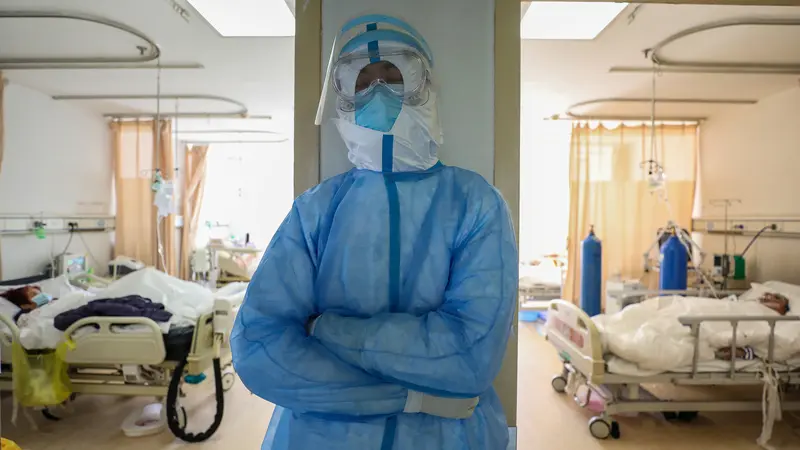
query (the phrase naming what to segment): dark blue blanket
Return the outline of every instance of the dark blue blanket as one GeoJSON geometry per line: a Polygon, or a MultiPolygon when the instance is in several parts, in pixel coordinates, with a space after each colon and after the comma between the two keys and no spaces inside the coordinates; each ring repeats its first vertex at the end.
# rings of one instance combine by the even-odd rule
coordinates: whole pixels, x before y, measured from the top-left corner
{"type": "Polygon", "coordinates": [[[132,295],[119,298],[94,300],[79,308],[61,313],[54,318],[54,325],[58,330],[64,331],[74,323],[81,319],[91,317],[146,317],[158,322],[168,322],[173,315],[164,309],[164,305],[154,303],[150,300],[137,295],[132,295]]]}

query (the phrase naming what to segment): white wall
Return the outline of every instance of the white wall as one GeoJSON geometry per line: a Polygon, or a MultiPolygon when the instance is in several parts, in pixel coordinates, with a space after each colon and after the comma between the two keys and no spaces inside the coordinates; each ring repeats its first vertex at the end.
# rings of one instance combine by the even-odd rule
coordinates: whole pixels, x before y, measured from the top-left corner
{"type": "MultiPolygon", "coordinates": [[[[706,217],[722,217],[722,208],[709,205],[710,200],[725,198],[741,199],[741,204],[732,206],[729,213],[731,217],[800,218],[800,179],[797,175],[800,164],[800,89],[796,88],[762,100],[758,104],[715,117],[701,126],[701,158],[700,215],[706,217]]],[[[747,252],[746,259],[749,280],[758,281],[776,279],[800,284],[800,239],[762,238],[747,252]]],[[[703,236],[703,245],[708,253],[721,252],[724,240],[717,236],[703,236]]],[[[728,241],[740,253],[751,238],[742,237],[728,241]]]]}
{"type": "MultiPolygon", "coordinates": [[[[405,19],[425,37],[433,52],[435,63],[433,70],[434,82],[439,86],[440,112],[444,136],[444,144],[438,156],[444,164],[462,167],[479,173],[489,181],[493,181],[494,159],[494,85],[493,63],[494,31],[494,1],[452,0],[431,2],[423,0],[392,1],[388,0],[338,0],[323,3],[323,69],[326,69],[334,36],[348,19],[367,13],[389,14],[405,19]]],[[[334,125],[329,122],[323,125],[321,136],[321,176],[325,179],[350,169],[352,166],[347,159],[347,151],[334,125]]],[[[325,112],[330,116],[335,114],[334,107],[325,112]]]]}
{"type": "MultiPolygon", "coordinates": [[[[63,215],[94,214],[109,215],[113,169],[108,127],[101,115],[81,109],[67,103],[53,101],[48,95],[11,83],[4,92],[5,146],[0,177],[0,214],[48,214],[63,215]]],[[[40,272],[49,261],[51,253],[57,254],[65,249],[68,235],[52,235],[41,241],[32,236],[2,236],[2,279],[9,279],[32,275],[40,272]]],[[[85,233],[81,235],[90,248],[88,252],[78,235],[73,238],[69,251],[90,253],[100,261],[93,262],[104,269],[111,254],[110,234],[106,233],[85,233]]]]}
{"type": "Polygon", "coordinates": [[[277,230],[291,209],[294,198],[293,183],[294,174],[293,167],[293,141],[271,144],[212,144],[209,149],[203,199],[200,215],[200,229],[197,234],[196,245],[205,245],[209,237],[228,237],[231,233],[242,239],[245,233],[249,233],[252,242],[261,248],[266,248],[277,230]],[[203,224],[207,221],[231,224],[230,228],[213,231],[226,234],[213,235],[203,224]]]}
{"type": "Polygon", "coordinates": [[[571,121],[543,120],[544,114],[539,107],[540,93],[533,87],[523,84],[521,108],[520,191],[520,233],[519,252],[521,261],[529,262],[546,254],[565,254],[569,222],[569,172],[570,140],[572,125],[571,121]]]}

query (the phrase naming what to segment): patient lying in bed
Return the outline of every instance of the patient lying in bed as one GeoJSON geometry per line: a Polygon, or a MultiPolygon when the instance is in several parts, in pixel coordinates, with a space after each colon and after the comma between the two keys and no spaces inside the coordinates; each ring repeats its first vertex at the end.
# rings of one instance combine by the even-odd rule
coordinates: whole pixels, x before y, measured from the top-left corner
{"type": "MultiPolygon", "coordinates": [[[[795,314],[790,308],[790,299],[775,292],[760,288],[755,291],[738,299],[734,297],[719,300],[706,298],[672,296],[656,297],[628,307],[613,315],[600,315],[592,318],[602,335],[604,351],[635,364],[642,370],[668,371],[691,366],[694,353],[695,340],[689,327],[681,324],[677,318],[685,316],[748,316],[752,317],[795,314]]],[[[702,363],[731,358],[732,325],[728,322],[703,322],[700,329],[698,362],[702,363]]],[[[740,322],[737,328],[737,348],[734,355],[739,359],[764,358],[768,356],[770,328],[767,322],[761,321],[740,322]]],[[[778,361],[785,361],[800,353],[800,322],[781,322],[776,325],[774,357],[778,361]]]]}
{"type": "MultiPolygon", "coordinates": [[[[758,300],[761,304],[783,316],[787,314],[789,310],[789,301],[785,296],[774,293],[764,293],[758,300]]],[[[755,350],[751,347],[747,346],[745,347],[737,347],[735,351],[735,359],[751,360],[756,358],[755,350]]],[[[725,347],[720,349],[716,350],[715,355],[717,359],[730,361],[732,357],[731,347],[725,347]]]]}
{"type": "MultiPolygon", "coordinates": [[[[240,285],[231,286],[230,290],[215,293],[199,285],[175,278],[150,267],[133,273],[114,282],[101,291],[93,293],[64,285],[65,281],[39,283],[41,286],[26,286],[14,289],[15,293],[11,295],[6,291],[0,301],[0,313],[15,320],[20,330],[20,342],[25,349],[54,348],[63,337],[63,333],[57,325],[59,317],[65,317],[86,310],[88,303],[105,299],[119,300],[121,304],[125,298],[138,297],[159,305],[170,314],[168,321],[156,323],[166,335],[173,329],[192,327],[200,316],[212,310],[215,298],[225,298],[234,303],[240,303],[245,293],[240,285]],[[52,295],[48,304],[36,305],[36,296],[47,291],[52,295]]],[[[121,325],[111,328],[120,332],[150,331],[149,327],[137,325],[121,325]]],[[[110,315],[97,313],[96,308],[90,308],[89,315],[110,315]]],[[[111,314],[129,316],[138,314],[111,314]]],[[[9,332],[4,326],[2,332],[9,332]]],[[[82,313],[77,318],[87,315],[82,313]]],[[[143,313],[141,317],[149,317],[143,313]]],[[[117,307],[122,305],[109,305],[117,307]]]]}

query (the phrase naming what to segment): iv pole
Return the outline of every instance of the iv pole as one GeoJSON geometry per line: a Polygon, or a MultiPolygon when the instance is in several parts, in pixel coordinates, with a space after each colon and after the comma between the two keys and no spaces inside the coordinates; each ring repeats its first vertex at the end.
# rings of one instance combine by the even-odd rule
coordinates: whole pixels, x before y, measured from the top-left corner
{"type": "MultiPolygon", "coordinates": [[[[721,261],[720,262],[721,266],[722,286],[723,290],[727,288],[727,281],[730,271],[730,256],[728,252],[729,248],[729,235],[726,233],[724,237],[724,248],[721,261]]],[[[713,199],[709,201],[711,206],[723,206],[724,228],[725,231],[731,231],[731,227],[729,221],[729,209],[732,205],[741,203],[740,199],[725,198],[721,199],[713,199]]]]}

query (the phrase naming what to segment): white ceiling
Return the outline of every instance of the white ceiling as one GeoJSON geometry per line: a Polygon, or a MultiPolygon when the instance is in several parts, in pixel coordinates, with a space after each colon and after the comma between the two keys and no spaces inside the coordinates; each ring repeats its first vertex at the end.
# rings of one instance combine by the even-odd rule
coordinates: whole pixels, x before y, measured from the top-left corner
{"type": "MultiPolygon", "coordinates": [[[[137,29],[152,38],[161,47],[161,64],[202,64],[203,69],[161,70],[161,94],[166,95],[200,94],[226,97],[246,105],[249,114],[257,116],[271,116],[272,120],[226,120],[234,129],[271,129],[290,134],[293,114],[294,37],[257,37],[223,38],[196,12],[184,2],[179,3],[189,8],[191,16],[188,22],[173,10],[168,0],[2,0],[0,11],[40,10],[88,13],[119,21],[137,29]]],[[[86,22],[48,19],[0,19],[0,57],[134,56],[138,55],[137,45],[144,45],[141,40],[114,29],[86,22]]],[[[157,70],[127,69],[123,70],[16,70],[5,72],[10,81],[53,95],[155,95],[157,91],[157,70]]],[[[75,103],[103,113],[155,112],[156,100],[115,100],[79,101],[75,103]]],[[[238,106],[214,100],[180,100],[177,105],[172,101],[162,101],[161,112],[230,112],[239,110],[238,106]]],[[[185,128],[198,120],[180,119],[185,128]]],[[[208,119],[198,121],[207,125],[208,119]]]]}
{"type": "MultiPolygon", "coordinates": [[[[222,96],[244,104],[251,115],[273,117],[269,120],[226,120],[224,126],[233,129],[259,129],[291,134],[293,112],[294,38],[223,38],[193,9],[188,22],[174,12],[168,0],[71,0],[65,8],[63,0],[2,0],[0,10],[42,10],[90,13],[125,23],[153,38],[162,50],[161,64],[202,64],[202,69],[162,70],[161,79],[162,95],[191,94],[222,96]]],[[[673,5],[645,5],[637,9],[634,21],[628,19],[635,6],[630,4],[594,41],[522,41],[523,103],[526,114],[543,117],[565,112],[571,104],[603,98],[650,98],[652,76],[647,73],[608,73],[613,66],[650,67],[643,50],[686,28],[727,18],[754,17],[800,17],[800,8],[673,5]]],[[[141,41],[116,30],[89,23],[59,20],[0,19],[0,57],[137,55],[141,41]]],[[[687,60],[720,60],[800,63],[800,27],[737,27],[697,34],[665,47],[663,56],[687,60]]],[[[127,69],[123,70],[16,70],[5,73],[12,81],[52,95],[156,95],[157,70],[127,69]]],[[[663,74],[657,80],[658,98],[758,100],[797,85],[798,76],[775,75],[663,74]]],[[[155,100],[113,100],[75,102],[102,113],[155,112],[155,100]]],[[[585,115],[649,115],[649,103],[610,102],[590,105],[573,111],[585,115]]],[[[238,106],[214,100],[162,101],[161,110],[169,112],[237,112],[238,106]]],[[[737,105],[679,103],[658,105],[659,116],[710,116],[737,105]]],[[[181,119],[182,127],[221,129],[220,121],[181,119]]]]}
{"type": "MultiPolygon", "coordinates": [[[[643,52],[673,34],[698,25],[734,18],[800,18],[800,7],[766,7],[648,4],[640,7],[629,5],[594,41],[564,41],[524,40],[522,44],[523,90],[526,117],[545,117],[564,112],[573,104],[604,98],[650,98],[652,91],[652,73],[609,73],[610,67],[621,66],[649,68],[653,65],[643,52]],[[635,9],[634,19],[629,18],[635,9]]],[[[800,26],[771,27],[739,26],[700,33],[680,40],[664,48],[661,56],[675,60],[786,63],[800,64],[800,26]]],[[[768,96],[797,86],[799,75],[780,75],[680,74],[664,72],[656,79],[656,94],[660,98],[760,100],[768,96]]],[[[650,103],[607,102],[576,108],[573,112],[583,115],[622,116],[650,116],[650,103]]],[[[657,115],[665,117],[709,117],[722,111],[743,106],[712,104],[664,104],[657,104],[657,115]]]]}

